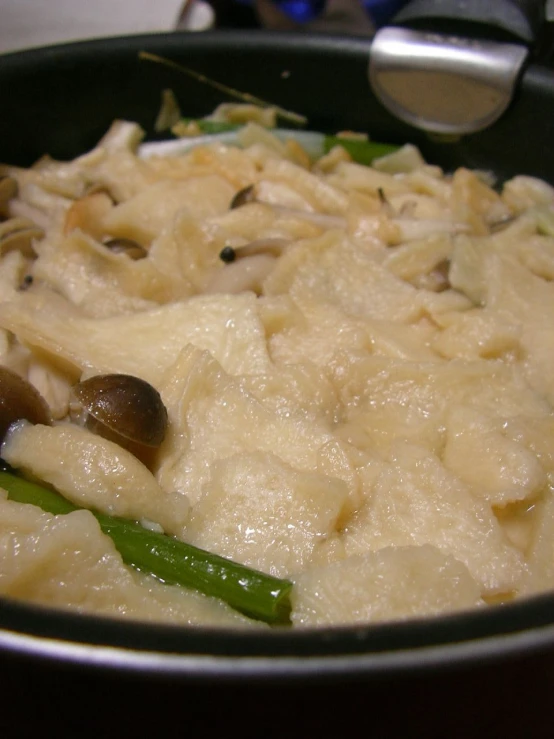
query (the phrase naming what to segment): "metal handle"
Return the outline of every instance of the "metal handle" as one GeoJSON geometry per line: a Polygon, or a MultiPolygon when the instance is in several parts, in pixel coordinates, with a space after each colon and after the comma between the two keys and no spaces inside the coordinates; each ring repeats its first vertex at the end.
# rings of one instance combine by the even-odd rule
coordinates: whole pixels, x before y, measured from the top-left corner
{"type": "Polygon", "coordinates": [[[387,27],[378,31],[373,41],[370,54],[369,75],[371,87],[384,106],[397,117],[421,129],[440,134],[458,135],[476,132],[493,124],[507,108],[512,98],[515,86],[528,52],[523,44],[507,44],[402,28],[387,27]]]}

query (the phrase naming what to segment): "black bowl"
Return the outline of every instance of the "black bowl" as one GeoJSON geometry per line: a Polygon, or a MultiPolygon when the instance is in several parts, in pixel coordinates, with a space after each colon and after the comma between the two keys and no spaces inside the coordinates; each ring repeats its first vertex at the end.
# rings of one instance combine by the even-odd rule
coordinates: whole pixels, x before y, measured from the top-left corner
{"type": "MultiPolygon", "coordinates": [[[[31,684],[41,695],[54,693],[53,673],[70,692],[80,682],[95,696],[113,680],[133,679],[131,693],[137,696],[138,680],[166,684],[156,695],[182,684],[188,696],[192,686],[209,686],[220,702],[227,695],[227,711],[247,694],[236,692],[238,686],[249,686],[255,702],[243,711],[270,723],[256,731],[240,730],[254,736],[280,731],[287,733],[285,695],[294,707],[297,722],[301,704],[328,718],[310,722],[310,727],[327,727],[336,722],[345,729],[353,712],[340,719],[340,712],[364,700],[373,694],[391,710],[386,726],[395,726],[404,713],[391,707],[389,691],[403,689],[397,694],[415,717],[424,684],[446,702],[452,688],[459,697],[448,731],[452,737],[474,709],[458,701],[471,700],[468,686],[477,685],[490,693],[492,682],[506,691],[508,674],[511,686],[527,686],[526,696],[544,696],[538,676],[554,669],[554,593],[522,601],[475,612],[365,627],[331,628],[298,632],[271,631],[243,633],[127,622],[57,611],[0,600],[0,659],[5,672],[18,677],[4,683],[17,696],[31,684]],[[447,682],[455,672],[457,682],[447,682]]],[[[138,59],[141,49],[181,62],[219,81],[307,115],[310,128],[331,132],[344,128],[367,131],[377,140],[418,143],[426,157],[449,169],[460,165],[491,170],[503,178],[520,172],[554,180],[554,146],[549,125],[554,113],[554,72],[532,65],[524,73],[511,107],[493,127],[453,143],[434,140],[393,118],[377,103],[368,83],[369,41],[362,39],[318,35],[226,32],[182,33],[91,41],[0,56],[0,160],[27,166],[46,152],[57,158],[70,158],[93,147],[115,118],[135,119],[154,139],[153,126],[163,88],[172,88],[187,105],[188,115],[205,115],[224,99],[221,94],[172,69],[138,59]]],[[[195,699],[182,714],[201,718],[204,714],[195,699]]],[[[209,710],[205,720],[226,722],[225,714],[209,710]]],[[[367,708],[368,729],[377,718],[378,705],[367,708]]],[[[140,725],[141,707],[135,705],[131,725],[140,725]]],[[[439,715],[439,706],[425,716],[439,715]]],[[[44,717],[50,708],[42,703],[44,717]]]]}

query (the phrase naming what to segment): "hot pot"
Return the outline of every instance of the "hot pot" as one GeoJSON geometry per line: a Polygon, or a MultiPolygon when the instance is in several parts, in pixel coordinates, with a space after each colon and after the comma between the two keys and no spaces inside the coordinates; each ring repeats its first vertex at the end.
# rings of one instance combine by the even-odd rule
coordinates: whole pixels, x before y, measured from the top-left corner
{"type": "MultiPolygon", "coordinates": [[[[374,140],[417,143],[426,157],[449,169],[461,165],[494,171],[500,178],[521,172],[554,181],[554,145],[551,120],[554,114],[554,70],[527,60],[523,65],[505,112],[483,130],[460,136],[430,134],[394,115],[379,102],[368,80],[370,41],[361,38],[258,31],[217,31],[198,34],[181,33],[90,41],[11,54],[0,58],[0,161],[29,164],[46,152],[57,158],[70,158],[92,147],[116,117],[138,121],[154,138],[153,125],[163,88],[172,88],[187,104],[187,114],[204,116],[222,100],[221,93],[171,69],[139,60],[139,52],[144,50],[180,62],[222,82],[306,115],[311,129],[331,132],[345,128],[370,132],[374,140]]],[[[360,686],[373,685],[363,699],[397,689],[410,694],[410,711],[423,690],[444,690],[454,669],[465,678],[465,701],[469,683],[490,691],[491,679],[503,688],[525,684],[554,667],[554,593],[482,611],[376,626],[293,632],[236,633],[127,622],[80,615],[0,600],[0,656],[8,697],[34,690],[56,692],[58,683],[73,696],[79,679],[94,700],[123,678],[132,694],[145,679],[166,695],[177,696],[175,685],[184,685],[189,712],[199,695],[193,691],[204,685],[237,708],[237,686],[250,686],[255,704],[249,710],[269,721],[268,693],[257,693],[265,683],[299,709],[299,703],[310,700],[313,711],[322,707],[318,685],[344,702],[361,700],[360,686]],[[104,682],[91,684],[94,674],[104,682]],[[160,689],[167,680],[173,687],[160,689]]],[[[218,720],[218,716],[207,710],[206,719],[218,720]]],[[[140,725],[140,709],[133,720],[140,725]]]]}

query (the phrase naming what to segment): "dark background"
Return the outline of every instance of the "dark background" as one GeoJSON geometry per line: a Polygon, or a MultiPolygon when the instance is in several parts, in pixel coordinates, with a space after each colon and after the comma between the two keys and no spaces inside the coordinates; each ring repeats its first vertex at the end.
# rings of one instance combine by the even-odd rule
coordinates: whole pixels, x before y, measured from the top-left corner
{"type": "Polygon", "coordinates": [[[399,678],[358,681],[330,681],[286,684],[249,681],[233,685],[224,682],[199,685],[176,679],[148,679],[112,673],[15,662],[0,663],[0,737],[48,736],[85,737],[230,737],[270,739],[300,737],[355,737],[423,739],[460,739],[468,737],[511,738],[552,737],[552,688],[554,673],[554,653],[546,653],[503,664],[407,675],[399,678]]]}

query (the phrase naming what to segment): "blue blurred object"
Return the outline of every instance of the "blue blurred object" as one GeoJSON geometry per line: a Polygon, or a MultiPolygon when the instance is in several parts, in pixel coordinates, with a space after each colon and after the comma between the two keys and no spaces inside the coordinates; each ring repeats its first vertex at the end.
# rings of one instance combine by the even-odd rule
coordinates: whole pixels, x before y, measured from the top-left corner
{"type": "Polygon", "coordinates": [[[326,0],[274,0],[275,4],[292,19],[300,23],[308,22],[319,16],[324,9],[326,0]]]}
{"type": "MultiPolygon", "coordinates": [[[[326,0],[272,0],[287,16],[299,23],[306,23],[311,21],[320,16],[325,7],[326,0]]],[[[399,11],[402,6],[406,4],[407,0],[360,0],[365,8],[374,25],[378,28],[386,24],[395,13],[399,11]]],[[[253,0],[234,0],[238,5],[247,6],[253,6],[253,0]]]]}
{"type": "Polygon", "coordinates": [[[377,29],[383,26],[406,4],[407,0],[361,0],[377,29]]]}

